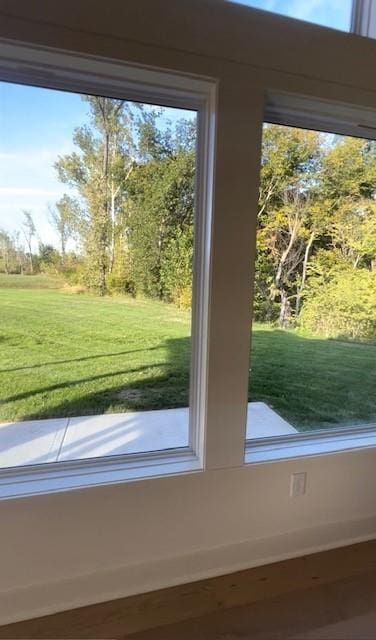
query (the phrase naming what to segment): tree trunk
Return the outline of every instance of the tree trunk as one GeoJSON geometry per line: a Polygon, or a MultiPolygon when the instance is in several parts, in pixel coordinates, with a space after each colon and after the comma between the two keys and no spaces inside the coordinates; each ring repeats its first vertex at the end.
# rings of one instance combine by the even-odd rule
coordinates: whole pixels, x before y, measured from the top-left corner
{"type": "Polygon", "coordinates": [[[65,241],[64,237],[62,234],[61,241],[61,266],[63,270],[65,266],[65,251],[66,253],[65,241]]]}
{"type": "Polygon", "coordinates": [[[101,260],[99,265],[98,292],[101,297],[105,296],[106,292],[106,271],[105,264],[103,260],[101,260]]]}
{"type": "Polygon", "coordinates": [[[101,221],[100,226],[98,255],[98,291],[100,296],[104,296],[106,293],[106,257],[108,233],[108,208],[109,210],[108,195],[109,188],[108,179],[109,153],[109,145],[110,143],[108,131],[105,131],[104,142],[103,167],[103,174],[104,190],[102,206],[104,208],[99,213],[99,217],[101,221]]]}
{"type": "Polygon", "coordinates": [[[114,265],[115,257],[115,244],[116,240],[115,236],[116,218],[116,214],[115,201],[120,189],[120,185],[117,189],[114,189],[114,186],[112,182],[111,187],[111,203],[110,207],[111,229],[111,239],[110,254],[109,269],[109,273],[112,273],[114,265]]]}
{"type": "Polygon", "coordinates": [[[107,253],[107,222],[105,218],[102,222],[99,235],[98,268],[98,292],[100,296],[104,296],[107,291],[106,281],[107,253]]]}
{"type": "Polygon", "coordinates": [[[281,303],[279,319],[279,326],[283,329],[287,329],[290,323],[291,309],[287,294],[285,290],[281,288],[280,292],[281,298],[281,303]]]}
{"type": "Polygon", "coordinates": [[[29,258],[30,270],[30,274],[33,275],[34,271],[33,265],[32,252],[31,244],[29,244],[29,258]]]}
{"type": "Polygon", "coordinates": [[[302,295],[305,285],[307,274],[307,270],[310,253],[313,242],[316,234],[312,232],[309,238],[305,251],[304,259],[303,264],[302,276],[301,285],[298,287],[297,292],[296,300],[295,313],[296,317],[298,317],[300,312],[302,295]]]}

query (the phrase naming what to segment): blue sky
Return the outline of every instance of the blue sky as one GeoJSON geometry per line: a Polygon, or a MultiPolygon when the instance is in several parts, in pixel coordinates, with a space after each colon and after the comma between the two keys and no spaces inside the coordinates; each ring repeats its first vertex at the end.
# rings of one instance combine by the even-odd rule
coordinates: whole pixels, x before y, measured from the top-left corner
{"type": "Polygon", "coordinates": [[[326,26],[348,31],[350,26],[352,0],[228,0],[230,1],[273,12],[315,23],[326,26]]]}
{"type": "MultiPolygon", "coordinates": [[[[22,209],[31,210],[39,235],[40,241],[57,245],[57,239],[48,219],[48,205],[53,205],[64,193],[69,191],[66,185],[61,184],[57,179],[53,165],[58,156],[73,151],[72,135],[75,128],[89,122],[88,106],[77,94],[0,82],[0,228],[10,232],[20,229],[22,221],[22,209]]],[[[160,122],[160,127],[165,127],[167,120],[175,121],[192,113],[181,110],[166,108],[160,122]]]]}
{"type": "MultiPolygon", "coordinates": [[[[56,238],[53,230],[48,222],[48,204],[53,205],[68,188],[57,180],[53,164],[58,156],[73,151],[72,134],[75,127],[85,124],[88,120],[88,107],[77,94],[0,82],[0,227],[10,232],[20,228],[22,220],[22,210],[26,209],[32,212],[42,242],[56,244],[56,238]]],[[[250,6],[345,30],[349,29],[351,9],[351,0],[229,0],[250,6]]],[[[190,113],[175,109],[166,109],[164,119],[176,120],[190,113]]],[[[161,119],[161,127],[166,126],[161,119]]]]}
{"type": "Polygon", "coordinates": [[[87,105],[83,103],[78,95],[0,82],[0,227],[8,231],[12,231],[20,228],[23,208],[31,211],[43,242],[55,242],[55,235],[47,221],[48,203],[52,204],[64,193],[65,187],[57,180],[53,166],[58,154],[63,154],[72,151],[72,130],[86,120],[87,105]]]}

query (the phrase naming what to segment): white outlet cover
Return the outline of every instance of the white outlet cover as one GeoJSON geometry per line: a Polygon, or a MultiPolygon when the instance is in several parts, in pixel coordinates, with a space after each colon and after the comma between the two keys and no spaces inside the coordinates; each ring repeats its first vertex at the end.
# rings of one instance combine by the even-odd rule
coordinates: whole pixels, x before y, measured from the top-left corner
{"type": "Polygon", "coordinates": [[[296,497],[304,495],[306,492],[306,488],[307,476],[306,472],[299,472],[291,474],[290,485],[290,497],[296,497]]]}

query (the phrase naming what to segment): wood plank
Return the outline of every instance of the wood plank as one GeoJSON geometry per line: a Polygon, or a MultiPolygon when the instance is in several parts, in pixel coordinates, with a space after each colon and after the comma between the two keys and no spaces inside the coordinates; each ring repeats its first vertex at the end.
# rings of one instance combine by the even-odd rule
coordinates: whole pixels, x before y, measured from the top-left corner
{"type": "Polygon", "coordinates": [[[239,607],[223,610],[183,622],[124,636],[128,640],[235,640],[242,639],[259,640],[375,640],[376,604],[376,571],[361,576],[328,584],[324,584],[308,589],[296,591],[239,607]]]}
{"type": "Polygon", "coordinates": [[[59,613],[32,620],[17,623],[0,627],[0,639],[33,638],[120,638],[136,632],[178,622],[213,612],[260,601],[314,586],[328,584],[335,581],[376,571],[376,540],[368,542],[310,555],[197,582],[59,613]]]}

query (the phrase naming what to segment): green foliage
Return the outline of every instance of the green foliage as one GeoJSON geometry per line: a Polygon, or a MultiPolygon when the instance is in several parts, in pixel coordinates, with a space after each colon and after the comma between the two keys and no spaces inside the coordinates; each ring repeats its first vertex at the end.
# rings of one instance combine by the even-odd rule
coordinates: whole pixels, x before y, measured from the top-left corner
{"type": "Polygon", "coordinates": [[[341,270],[332,271],[330,279],[324,284],[320,278],[312,278],[308,289],[305,295],[305,300],[300,319],[301,326],[311,332],[328,337],[346,337],[352,339],[359,339],[376,340],[376,273],[363,268],[361,269],[346,268],[341,270]]]}
{"type": "Polygon", "coordinates": [[[171,296],[171,291],[165,290],[166,274],[166,266],[162,267],[166,258],[171,266],[171,260],[165,256],[166,252],[171,252],[170,242],[186,229],[192,231],[194,208],[194,190],[195,158],[193,153],[181,151],[171,156],[158,160],[152,160],[136,168],[130,179],[129,190],[130,197],[128,215],[130,235],[130,253],[132,278],[137,292],[153,297],[163,298],[171,296]]]}
{"type": "MultiPolygon", "coordinates": [[[[75,149],[73,153],[59,158],[55,165],[59,178],[73,190],[51,208],[50,219],[59,237],[60,252],[49,251],[41,245],[39,255],[33,254],[32,245],[37,235],[31,212],[24,212],[23,234],[27,246],[22,248],[18,240],[4,232],[0,232],[0,270],[5,272],[30,273],[38,270],[63,273],[68,283],[98,294],[145,296],[171,302],[182,307],[191,305],[196,143],[196,123],[193,118],[159,126],[160,108],[86,95],[90,118],[88,124],[75,130],[73,138],[75,149]],[[66,253],[68,239],[76,242],[77,255],[66,253]]],[[[304,326],[317,333],[365,337],[373,336],[373,324],[376,311],[373,302],[374,273],[376,268],[376,146],[373,142],[266,124],[263,137],[258,224],[257,254],[254,290],[254,317],[261,322],[277,322],[281,328],[304,326]],[[360,293],[357,305],[350,298],[351,287],[358,287],[360,293]]]]}
{"type": "Polygon", "coordinates": [[[167,248],[171,240],[183,229],[193,225],[195,153],[196,126],[194,122],[179,121],[174,128],[158,128],[159,109],[145,106],[136,106],[124,101],[91,96],[83,98],[89,105],[91,118],[90,125],[78,128],[74,134],[75,151],[69,155],[59,158],[55,166],[61,181],[75,188],[77,199],[66,196],[57,204],[52,220],[61,240],[62,267],[64,267],[66,239],[73,232],[83,251],[86,260],[79,279],[89,290],[102,295],[106,293],[130,293],[162,298],[171,297],[171,292],[165,291],[161,273],[167,248]]]}
{"type": "Polygon", "coordinates": [[[262,242],[259,233],[259,239],[256,257],[255,272],[253,295],[253,316],[256,321],[263,322],[274,322],[278,320],[279,312],[279,304],[271,299],[270,295],[273,284],[273,265],[269,251],[265,248],[262,248],[262,242]]]}
{"type": "Polygon", "coordinates": [[[132,114],[128,105],[125,101],[85,95],[83,99],[89,104],[91,119],[91,126],[84,126],[77,129],[74,134],[74,141],[77,151],[58,159],[55,165],[60,180],[74,188],[83,206],[72,207],[70,202],[67,207],[60,207],[60,215],[67,210],[69,214],[69,224],[79,231],[86,257],[85,284],[94,292],[104,295],[107,289],[106,275],[112,269],[115,228],[124,203],[126,177],[133,163],[132,114]]]}
{"type": "Polygon", "coordinates": [[[193,231],[191,226],[178,231],[176,235],[169,241],[165,251],[164,258],[161,269],[161,281],[165,298],[183,308],[190,308],[192,299],[192,271],[193,249],[193,231]]]}
{"type": "MultiPolygon", "coordinates": [[[[272,125],[267,125],[264,132],[259,211],[258,249],[255,290],[255,317],[264,321],[274,320],[277,312],[280,327],[305,322],[313,331],[331,335],[341,328],[333,319],[324,326],[325,294],[329,308],[329,297],[343,295],[346,301],[343,308],[344,318],[342,331],[348,326],[347,335],[371,335],[372,331],[347,297],[350,276],[343,277],[343,273],[352,273],[354,287],[359,276],[359,287],[367,288],[374,280],[367,274],[375,269],[376,259],[376,143],[352,138],[331,138],[322,134],[272,125]],[[320,316],[315,323],[314,308],[320,316]],[[325,287],[326,294],[317,285],[325,287]]],[[[376,310],[363,301],[372,325],[376,310]]],[[[342,313],[342,307],[338,306],[337,313],[342,313]]]]}
{"type": "Polygon", "coordinates": [[[59,273],[61,257],[58,251],[51,245],[40,243],[39,248],[38,263],[38,267],[41,272],[46,273],[55,274],[59,273]]]}
{"type": "Polygon", "coordinates": [[[337,140],[325,153],[322,170],[322,187],[334,205],[345,200],[356,201],[366,198],[372,198],[375,192],[376,178],[376,147],[374,142],[350,137],[344,137],[337,140]]]}

